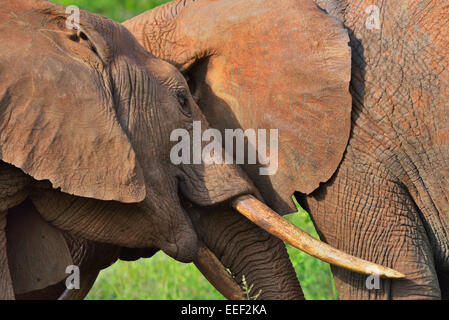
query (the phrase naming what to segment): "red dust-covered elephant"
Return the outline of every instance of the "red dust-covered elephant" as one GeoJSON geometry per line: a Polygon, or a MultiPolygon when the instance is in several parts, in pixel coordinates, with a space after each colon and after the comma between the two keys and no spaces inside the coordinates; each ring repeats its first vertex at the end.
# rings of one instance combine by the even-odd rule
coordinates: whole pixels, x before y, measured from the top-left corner
{"type": "MultiPolygon", "coordinates": [[[[327,12],[311,1],[286,0],[275,4],[252,0],[239,1],[223,0],[175,1],[145,13],[125,23],[125,27],[97,15],[81,12],[80,27],[68,30],[66,8],[46,1],[10,0],[0,6],[0,191],[0,298],[83,298],[100,271],[118,259],[131,260],[150,256],[159,250],[182,262],[194,262],[213,285],[228,298],[243,298],[240,287],[243,275],[263,299],[301,299],[303,294],[281,239],[336,266],[334,271],[341,298],[407,298],[444,296],[445,280],[447,212],[447,111],[446,91],[432,89],[437,82],[442,89],[446,82],[443,27],[438,33],[425,22],[421,1],[409,6],[391,2],[379,12],[390,11],[389,20],[382,16],[381,22],[393,30],[396,23],[419,21],[423,25],[409,31],[411,41],[397,44],[382,32],[350,28],[361,22],[350,12],[363,9],[328,4],[327,12]],[[182,128],[192,135],[192,122],[200,122],[203,131],[210,126],[222,130],[232,128],[279,129],[279,156],[275,175],[259,175],[262,164],[237,166],[233,164],[174,164],[170,158],[170,132],[182,128]],[[290,197],[294,192],[308,208],[323,239],[333,247],[306,235],[268,207],[282,214],[295,211],[290,197]],[[81,290],[65,290],[66,265],[80,266],[81,290]],[[383,275],[380,290],[367,291],[363,273],[383,275]],[[409,46],[427,43],[426,50],[411,51],[409,46]],[[401,47],[386,54],[385,43],[401,47]],[[406,67],[423,60],[420,71],[406,67]],[[402,80],[395,88],[389,73],[402,80]],[[366,46],[363,36],[369,37],[371,45],[366,46]]],[[[427,19],[432,27],[437,16],[427,19]]]]}
{"type": "Polygon", "coordinates": [[[257,166],[244,166],[245,170],[269,205],[281,214],[295,211],[290,196],[296,192],[297,198],[310,212],[321,239],[348,253],[395,269],[405,274],[405,279],[382,279],[376,291],[366,286],[366,276],[337,267],[332,268],[340,298],[361,299],[429,299],[447,298],[449,294],[449,102],[448,95],[449,5],[447,1],[425,0],[401,1],[302,0],[264,1],[250,0],[188,0],[171,2],[123,23],[147,50],[178,67],[187,77],[201,109],[212,126],[218,128],[279,128],[279,171],[270,177],[257,175],[257,166]]]}

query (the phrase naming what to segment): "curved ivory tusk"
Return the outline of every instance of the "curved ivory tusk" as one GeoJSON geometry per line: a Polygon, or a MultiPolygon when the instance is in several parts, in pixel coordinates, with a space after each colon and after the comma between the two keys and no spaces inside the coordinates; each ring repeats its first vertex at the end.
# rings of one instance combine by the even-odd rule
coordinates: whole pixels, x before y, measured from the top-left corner
{"type": "Polygon", "coordinates": [[[233,201],[232,206],[240,213],[257,225],[273,235],[295,247],[321,260],[349,270],[370,275],[375,274],[382,277],[393,278],[404,278],[405,275],[392,269],[355,257],[336,249],[321,241],[314,238],[292,224],[258,200],[252,196],[247,195],[240,197],[233,201]]]}
{"type": "Polygon", "coordinates": [[[204,276],[223,296],[229,300],[245,300],[245,296],[243,291],[240,287],[235,280],[225,268],[215,255],[214,253],[210,251],[207,247],[203,245],[199,248],[196,260],[195,259],[194,263],[199,270],[204,276]]]}

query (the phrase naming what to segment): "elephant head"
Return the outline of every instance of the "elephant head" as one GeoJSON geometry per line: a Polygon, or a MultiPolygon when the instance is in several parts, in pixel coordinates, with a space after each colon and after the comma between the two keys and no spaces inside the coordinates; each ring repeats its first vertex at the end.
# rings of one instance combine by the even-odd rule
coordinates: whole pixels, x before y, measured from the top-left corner
{"type": "Polygon", "coordinates": [[[177,66],[188,78],[191,89],[199,99],[199,105],[211,125],[221,129],[229,127],[254,128],[279,128],[279,171],[270,177],[256,175],[258,166],[245,166],[244,170],[256,184],[267,203],[279,213],[292,211],[291,195],[295,192],[312,215],[318,231],[327,242],[351,254],[397,269],[406,275],[406,280],[382,280],[381,290],[368,290],[365,276],[336,267],[332,267],[341,298],[377,298],[440,297],[449,291],[448,276],[448,154],[448,107],[447,20],[448,6],[439,1],[376,1],[356,3],[350,1],[318,0],[320,7],[311,0],[292,0],[263,2],[248,0],[189,0],[175,1],[145,13],[124,23],[144,47],[159,57],[177,66]]]}
{"type": "Polygon", "coordinates": [[[173,64],[186,74],[193,92],[199,99],[199,106],[212,126],[221,130],[228,128],[279,129],[279,165],[276,174],[263,176],[259,174],[258,165],[246,165],[245,170],[256,184],[269,205],[282,214],[291,213],[295,208],[290,196],[296,191],[310,193],[332,176],[341,160],[348,141],[350,130],[351,98],[348,90],[351,71],[349,39],[341,24],[321,11],[312,1],[283,1],[279,3],[260,3],[254,0],[248,1],[200,1],[191,0],[187,1],[173,1],[123,23],[144,47],[157,56],[173,64]]]}
{"type": "Polygon", "coordinates": [[[104,202],[136,203],[152,217],[154,244],[179,260],[190,260],[194,257],[197,238],[178,198],[178,187],[184,196],[199,205],[213,205],[243,194],[255,194],[255,189],[242,171],[233,165],[180,167],[172,165],[169,157],[171,148],[170,133],[178,127],[191,131],[192,120],[202,121],[204,129],[208,126],[189,94],[185,80],[173,66],[154,57],[141,48],[125,28],[98,16],[81,13],[81,22],[77,30],[67,29],[65,8],[43,1],[8,1],[2,10],[2,17],[9,22],[2,23],[2,33],[6,38],[2,40],[1,61],[2,66],[0,156],[1,160],[18,168],[36,180],[48,180],[53,188],[74,196],[100,200],[104,202]]]}
{"type": "MultiPolygon", "coordinates": [[[[209,127],[208,122],[192,96],[185,78],[173,65],[158,58],[144,49],[125,27],[99,16],[81,11],[79,23],[69,28],[65,7],[42,1],[5,1],[0,8],[0,77],[0,158],[2,162],[2,206],[0,216],[0,285],[8,297],[38,291],[61,280],[48,277],[58,265],[41,269],[36,267],[65,251],[64,263],[76,261],[70,245],[58,232],[68,233],[71,237],[132,249],[153,253],[159,250],[182,262],[194,262],[212,283],[228,297],[238,296],[239,285],[226,272],[225,267],[229,268],[239,282],[243,275],[261,291],[263,298],[302,298],[302,292],[282,242],[260,228],[256,224],[278,237],[286,240],[320,258],[354,270],[398,276],[394,271],[344,254],[304,234],[271,211],[262,201],[265,196],[275,208],[281,208],[279,195],[260,194],[254,183],[269,183],[247,175],[239,166],[226,163],[175,164],[170,157],[174,144],[170,137],[175,130],[184,130],[193,142],[195,123],[200,124],[203,132],[209,127]],[[26,242],[26,229],[31,227],[36,240],[42,234],[45,241],[26,242]],[[29,269],[26,273],[40,278],[28,281],[24,277],[23,260],[29,269]],[[12,221],[13,230],[5,229],[5,220],[12,221]],[[230,207],[251,219],[255,225],[230,207]],[[34,220],[33,227],[26,222],[34,220]]],[[[335,99],[347,103],[350,99],[343,93],[348,74],[327,79],[330,92],[320,87],[301,97],[306,100],[304,112],[312,112],[306,101],[324,98],[322,112],[316,115],[328,128],[332,128],[324,106],[326,101],[335,99]]],[[[347,136],[346,132],[344,138],[338,138],[337,150],[321,134],[320,146],[328,150],[329,159],[314,162],[313,157],[303,161],[313,167],[298,167],[306,172],[331,161],[331,166],[303,183],[312,185],[329,176],[342,152],[347,136]]],[[[337,47],[347,40],[345,34],[337,30],[331,36],[331,46],[324,53],[331,60],[334,54],[339,62],[347,59],[348,49],[337,47]]],[[[194,51],[178,56],[191,62],[212,49],[204,47],[207,39],[194,51]]],[[[286,111],[282,107],[267,126],[282,125],[275,119],[285,119],[286,111]]],[[[346,111],[335,106],[343,124],[348,121],[346,111]]],[[[312,83],[332,73],[315,75],[308,70],[312,83]]],[[[281,178],[287,178],[287,173],[281,165],[281,178]]],[[[343,62],[336,71],[347,70],[343,62]]],[[[256,50],[264,50],[259,44],[255,43],[256,50]]],[[[220,106],[220,100],[210,101],[220,106]]],[[[124,258],[134,254],[127,251],[124,258]]],[[[338,26],[329,19],[329,25],[338,26]]]]}

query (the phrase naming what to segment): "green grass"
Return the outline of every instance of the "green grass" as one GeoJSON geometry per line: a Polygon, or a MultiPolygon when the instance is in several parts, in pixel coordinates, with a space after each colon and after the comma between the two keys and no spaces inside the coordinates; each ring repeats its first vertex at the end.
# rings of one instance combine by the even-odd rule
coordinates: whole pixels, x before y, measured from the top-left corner
{"type": "Polygon", "coordinates": [[[120,261],[109,268],[102,271],[94,286],[87,297],[89,299],[152,300],[171,300],[190,299],[194,300],[213,299],[224,299],[203,277],[193,264],[185,264],[177,262],[160,252],[151,258],[147,259],[142,259],[135,262],[128,262],[120,261]]]}
{"type": "MultiPolygon", "coordinates": [[[[221,295],[207,282],[193,264],[184,264],[177,262],[160,252],[150,259],[144,259],[134,262],[127,262],[119,261],[109,268],[101,272],[87,299],[158,299],[162,300],[169,299],[224,299],[221,295]]],[[[307,299],[333,299],[337,297],[330,271],[329,265],[288,246],[287,247],[290,257],[307,299]]],[[[67,5],[76,5],[82,9],[101,14],[117,21],[121,22],[149,9],[169,1],[163,0],[56,0],[55,2],[67,5]]],[[[286,217],[292,222],[313,236],[317,237],[314,227],[307,213],[299,208],[298,212],[286,217]]]]}
{"type": "Polygon", "coordinates": [[[67,6],[70,5],[76,5],[81,9],[100,14],[118,22],[122,22],[141,13],[164,3],[169,2],[168,0],[52,0],[52,2],[63,4],[67,6]]]}

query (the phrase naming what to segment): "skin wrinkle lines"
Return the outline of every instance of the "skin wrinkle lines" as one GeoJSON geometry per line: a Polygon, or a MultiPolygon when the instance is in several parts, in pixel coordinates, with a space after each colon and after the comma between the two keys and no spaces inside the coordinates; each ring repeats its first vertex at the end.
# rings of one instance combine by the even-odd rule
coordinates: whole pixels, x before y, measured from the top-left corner
{"type": "MultiPolygon", "coordinates": [[[[6,77],[0,83],[0,103],[5,112],[0,118],[0,168],[16,169],[31,179],[24,193],[46,221],[63,230],[89,240],[127,248],[155,248],[182,262],[198,262],[199,238],[237,277],[248,276],[249,283],[264,288],[262,298],[298,298],[302,294],[281,239],[316,257],[341,267],[333,269],[342,298],[367,297],[409,298],[430,296],[441,297],[433,254],[437,252],[429,233],[444,237],[444,216],[448,195],[444,190],[447,171],[437,172],[447,161],[447,134],[438,131],[444,109],[444,96],[431,89],[446,74],[437,72],[424,47],[445,50],[413,29],[405,30],[396,20],[427,24],[425,13],[416,18],[394,11],[407,6],[401,1],[362,1],[359,10],[353,10],[353,31],[321,12],[311,0],[260,3],[255,0],[203,0],[187,5],[184,0],[157,8],[154,12],[162,26],[169,20],[169,28],[144,29],[143,45],[156,47],[157,58],[147,54],[120,24],[84,12],[80,30],[46,33],[41,38],[24,28],[0,24],[6,41],[0,42],[0,66],[6,77]],[[319,242],[282,217],[294,191],[302,194],[319,232],[328,243],[319,242]],[[177,66],[182,66],[202,97],[196,105],[177,66]],[[30,55],[46,62],[45,78],[28,68],[30,55]],[[355,272],[405,279],[401,281],[361,277],[355,272]],[[106,88],[107,78],[114,84],[115,98],[106,88]],[[231,231],[223,230],[227,218],[235,222],[231,231]],[[420,213],[431,221],[424,226],[419,223],[420,213]],[[33,179],[50,181],[47,187],[35,183],[33,179]],[[399,46],[401,39],[412,40],[407,46],[399,46]],[[282,264],[272,257],[281,252],[282,264]],[[27,78],[15,70],[32,72],[27,78]],[[240,254],[222,254],[231,248],[240,254]],[[351,86],[352,97],[347,89],[354,69],[351,86]],[[198,61],[207,54],[207,65],[198,61]],[[275,289],[284,284],[292,290],[275,289]],[[417,93],[408,89],[419,84],[417,93]],[[427,112],[433,115],[420,122],[427,112]],[[376,84],[385,91],[375,92],[376,84]],[[243,227],[251,222],[254,229],[243,227]],[[27,38],[30,46],[22,46],[27,38]],[[45,124],[57,124],[57,129],[45,124]]],[[[53,6],[50,2],[8,1],[0,9],[0,19],[12,8],[38,26],[47,20],[44,12],[29,17],[20,11],[53,6]]],[[[143,22],[152,18],[142,14],[133,21],[143,22]]],[[[62,24],[48,24],[57,30],[65,28],[62,24]]],[[[65,18],[63,6],[54,9],[65,18]]]]}

